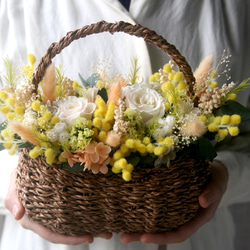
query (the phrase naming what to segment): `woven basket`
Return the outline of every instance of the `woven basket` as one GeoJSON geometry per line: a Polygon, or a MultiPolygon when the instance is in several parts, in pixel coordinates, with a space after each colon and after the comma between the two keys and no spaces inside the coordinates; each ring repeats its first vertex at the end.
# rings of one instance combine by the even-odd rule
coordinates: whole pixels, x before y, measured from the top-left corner
{"type": "MultiPolygon", "coordinates": [[[[178,157],[170,163],[170,167],[164,166],[156,168],[150,165],[135,167],[131,182],[125,182],[118,174],[99,174],[95,175],[88,171],[73,173],[66,170],[59,164],[48,165],[43,156],[33,159],[29,157],[27,149],[21,149],[17,171],[17,192],[29,218],[54,232],[67,235],[78,235],[86,233],[121,232],[162,232],[174,230],[194,217],[199,208],[198,197],[209,179],[210,174],[207,160],[196,160],[193,156],[178,157]]],[[[106,32],[123,32],[143,38],[147,43],[155,45],[169,55],[183,74],[189,85],[189,96],[193,93],[192,84],[195,80],[190,67],[183,56],[182,57],[175,47],[153,31],[138,25],[133,25],[123,22],[113,23],[99,22],[68,33],[57,43],[51,44],[38,66],[33,76],[31,84],[35,85],[35,92],[43,77],[46,69],[51,63],[51,59],[73,41],[91,34],[106,32]]]]}

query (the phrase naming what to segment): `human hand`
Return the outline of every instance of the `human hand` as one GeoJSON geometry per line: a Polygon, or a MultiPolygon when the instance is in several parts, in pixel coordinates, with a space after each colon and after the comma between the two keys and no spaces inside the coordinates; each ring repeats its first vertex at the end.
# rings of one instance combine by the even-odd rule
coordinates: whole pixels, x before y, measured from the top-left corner
{"type": "Polygon", "coordinates": [[[221,162],[217,161],[213,161],[211,164],[211,175],[212,175],[210,183],[207,185],[200,195],[199,198],[200,209],[198,211],[196,216],[188,222],[181,226],[175,231],[156,234],[150,233],[140,234],[142,233],[134,233],[130,234],[126,233],[123,233],[120,238],[121,242],[128,243],[134,241],[140,241],[144,243],[169,244],[183,242],[196,232],[200,227],[211,220],[226,190],[228,179],[228,173],[226,168],[221,162]]]}
{"type": "Polygon", "coordinates": [[[5,205],[8,210],[12,213],[15,219],[20,221],[21,226],[26,229],[30,230],[34,232],[44,239],[53,243],[63,244],[70,245],[76,245],[84,243],[92,243],[95,237],[100,237],[105,239],[109,239],[112,237],[112,233],[98,234],[96,235],[88,234],[77,236],[68,236],[62,235],[55,233],[36,223],[29,219],[27,215],[23,206],[19,200],[16,193],[16,187],[15,183],[16,175],[16,170],[14,170],[11,176],[9,188],[5,200],[5,205]]]}

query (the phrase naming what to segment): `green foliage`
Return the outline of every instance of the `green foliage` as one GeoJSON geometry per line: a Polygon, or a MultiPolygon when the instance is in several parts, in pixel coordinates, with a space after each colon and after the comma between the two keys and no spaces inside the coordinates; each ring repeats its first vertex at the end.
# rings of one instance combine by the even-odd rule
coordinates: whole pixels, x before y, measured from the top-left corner
{"type": "Polygon", "coordinates": [[[214,112],[213,112],[215,116],[230,115],[232,115],[237,114],[241,116],[241,120],[244,121],[250,120],[250,110],[249,110],[245,107],[239,103],[235,101],[229,100],[225,103],[225,104],[218,109],[214,110],[214,112]]]}
{"type": "Polygon", "coordinates": [[[137,75],[140,69],[140,67],[138,67],[138,60],[136,57],[133,61],[131,71],[129,77],[129,81],[130,79],[131,84],[135,84],[136,82],[137,75]]]}
{"type": "MultiPolygon", "coordinates": [[[[4,122],[0,124],[0,139],[1,137],[1,131],[5,129],[6,129],[7,124],[5,120],[4,122]]],[[[0,151],[4,150],[5,149],[2,142],[0,142],[0,151]]]]}
{"type": "Polygon", "coordinates": [[[131,154],[128,158],[127,156],[126,159],[128,163],[133,165],[134,167],[138,165],[141,159],[139,155],[138,157],[138,154],[134,153],[135,154],[131,154]]]}
{"type": "Polygon", "coordinates": [[[67,163],[69,162],[64,162],[63,165],[66,170],[72,173],[78,172],[82,172],[84,167],[84,164],[81,165],[80,163],[74,163],[73,167],[69,167],[71,166],[67,163]]]}
{"type": "Polygon", "coordinates": [[[98,79],[100,78],[96,75],[98,74],[93,74],[86,80],[82,77],[80,73],[78,73],[78,75],[80,79],[81,82],[85,88],[93,87],[96,86],[96,81],[100,80],[98,79]]]}
{"type": "Polygon", "coordinates": [[[141,162],[144,164],[146,164],[153,163],[156,159],[156,157],[153,157],[149,155],[145,155],[147,156],[141,158],[141,162]]]}
{"type": "Polygon", "coordinates": [[[79,79],[80,77],[81,82],[85,88],[88,88],[90,86],[88,84],[81,75],[82,74],[78,73],[79,79]]]}
{"type": "Polygon", "coordinates": [[[27,142],[20,144],[19,148],[29,148],[33,145],[31,143],[27,142]]]}
{"type": "Polygon", "coordinates": [[[128,108],[124,113],[124,121],[129,121],[129,124],[127,129],[127,133],[129,136],[129,138],[137,139],[141,139],[145,136],[146,132],[146,125],[142,123],[140,113],[136,110],[128,108]]]}
{"type": "Polygon", "coordinates": [[[214,161],[213,160],[217,155],[216,150],[209,139],[205,137],[202,137],[197,140],[198,141],[193,141],[189,146],[182,150],[177,153],[177,155],[184,156],[189,155],[194,158],[199,160],[202,159],[206,159],[210,161],[214,161]]]}
{"type": "Polygon", "coordinates": [[[229,94],[236,93],[249,87],[250,85],[250,78],[245,79],[243,82],[242,82],[236,87],[228,93],[226,94],[229,94]]]}
{"type": "Polygon", "coordinates": [[[64,80],[64,76],[63,65],[59,65],[59,67],[56,67],[55,70],[56,75],[56,79],[59,84],[62,84],[64,80]]]}
{"type": "Polygon", "coordinates": [[[159,119],[159,117],[156,119],[155,115],[152,120],[148,126],[147,129],[147,134],[150,138],[151,137],[153,133],[154,133],[156,129],[160,127],[160,124],[158,123],[159,119]]]}
{"type": "Polygon", "coordinates": [[[6,57],[7,58],[3,59],[3,69],[4,67],[3,73],[4,71],[3,78],[4,82],[8,83],[10,86],[15,87],[16,87],[17,84],[16,81],[18,78],[17,70],[15,66],[14,65],[13,61],[6,57]]]}
{"type": "Polygon", "coordinates": [[[197,142],[198,146],[198,154],[204,158],[204,159],[208,159],[209,161],[213,161],[217,154],[215,149],[213,145],[212,145],[210,140],[209,139],[205,137],[200,137],[197,142]]]}
{"type": "Polygon", "coordinates": [[[92,139],[91,137],[94,133],[95,132],[91,129],[90,129],[92,122],[88,120],[83,117],[76,118],[70,132],[70,138],[62,142],[61,145],[66,149],[70,148],[70,149],[74,150],[78,150],[79,149],[84,148],[90,143],[92,139]]]}
{"type": "Polygon", "coordinates": [[[93,74],[89,77],[88,77],[86,81],[89,86],[92,87],[96,86],[96,82],[99,80],[99,76],[97,74],[93,74]]]}
{"type": "Polygon", "coordinates": [[[101,97],[105,102],[106,104],[108,100],[108,97],[107,90],[104,88],[98,90],[98,95],[102,96],[101,97]]]}
{"type": "Polygon", "coordinates": [[[133,165],[135,167],[140,164],[143,165],[147,165],[151,166],[151,162],[152,164],[156,159],[158,157],[153,157],[149,155],[147,155],[143,157],[138,153],[133,153],[128,157],[126,157],[126,159],[128,163],[133,165]]]}

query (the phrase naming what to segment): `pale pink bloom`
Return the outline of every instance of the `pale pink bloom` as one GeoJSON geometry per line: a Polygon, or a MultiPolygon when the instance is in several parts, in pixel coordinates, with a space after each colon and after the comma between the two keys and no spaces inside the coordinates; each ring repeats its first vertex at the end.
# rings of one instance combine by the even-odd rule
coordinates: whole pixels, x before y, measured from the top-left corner
{"type": "Polygon", "coordinates": [[[182,127],[180,132],[185,136],[195,136],[199,137],[206,133],[206,127],[204,123],[204,122],[197,120],[190,121],[186,122],[186,124],[182,127]]]}
{"type": "Polygon", "coordinates": [[[111,153],[111,148],[103,143],[104,142],[100,142],[96,145],[95,150],[95,152],[99,154],[97,155],[101,156],[99,157],[105,159],[109,156],[110,151],[111,153]]]}
{"type": "Polygon", "coordinates": [[[111,148],[102,142],[96,143],[98,142],[91,142],[91,143],[87,145],[84,151],[74,151],[77,153],[73,156],[78,159],[76,160],[82,164],[85,163],[84,170],[89,169],[87,170],[91,170],[94,174],[96,174],[100,172],[104,174],[108,173],[108,169],[107,165],[109,164],[110,160],[109,153],[111,152],[111,148]]]}
{"type": "Polygon", "coordinates": [[[118,147],[116,146],[120,145],[121,141],[121,137],[118,133],[113,130],[111,132],[110,130],[107,134],[107,137],[105,143],[113,147],[118,147]]]}
{"type": "Polygon", "coordinates": [[[77,158],[75,158],[75,156],[69,152],[65,150],[63,150],[65,151],[61,153],[61,156],[66,159],[68,159],[68,164],[69,162],[70,167],[73,167],[74,163],[79,162],[77,158]]]}

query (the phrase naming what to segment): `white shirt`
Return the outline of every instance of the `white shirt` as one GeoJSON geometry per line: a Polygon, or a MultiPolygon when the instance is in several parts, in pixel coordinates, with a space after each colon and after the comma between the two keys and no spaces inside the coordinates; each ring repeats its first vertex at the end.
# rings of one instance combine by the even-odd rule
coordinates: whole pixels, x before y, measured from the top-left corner
{"type": "MultiPolygon", "coordinates": [[[[205,56],[213,53],[215,57],[215,66],[219,61],[224,50],[232,56],[229,65],[233,81],[241,81],[249,76],[248,65],[250,65],[250,20],[248,16],[250,5],[249,1],[227,0],[208,1],[192,0],[177,0],[173,1],[155,0],[132,0],[129,12],[116,0],[9,0],[0,0],[0,58],[7,56],[15,61],[18,66],[27,64],[27,53],[33,53],[39,61],[51,43],[57,41],[68,32],[89,24],[103,20],[113,22],[122,20],[132,23],[137,23],[154,30],[176,46],[194,70],[205,56]]],[[[119,235],[115,235],[110,241],[95,239],[94,243],[90,245],[73,246],[57,245],[47,242],[32,232],[22,229],[18,223],[9,215],[5,215],[0,245],[0,250],[50,250],[88,250],[129,250],[144,249],[152,250],[156,249],[181,250],[227,250],[234,249],[234,240],[235,230],[233,220],[228,208],[232,204],[250,201],[250,190],[248,182],[250,177],[249,158],[249,140],[246,136],[235,146],[244,145],[238,150],[242,152],[232,153],[226,148],[221,148],[218,158],[224,162],[229,172],[229,179],[228,188],[218,209],[213,219],[201,228],[189,239],[183,243],[164,246],[159,246],[152,244],[133,243],[125,245],[119,242],[119,235]],[[243,149],[248,152],[242,153],[243,149]]],[[[93,35],[86,38],[75,41],[53,60],[56,65],[63,64],[65,75],[76,80],[79,72],[85,78],[92,73],[92,67],[96,67],[97,63],[107,64],[111,63],[112,69],[123,74],[129,74],[132,57],[138,57],[141,68],[140,74],[147,77],[164,65],[169,59],[163,52],[152,46],[148,46],[142,39],[119,33],[114,35],[106,34],[93,35]]],[[[7,189],[9,174],[14,167],[16,162],[13,157],[12,163],[1,167],[0,197],[2,202],[7,189]]],[[[239,100],[243,105],[247,105],[249,98],[249,90],[241,92],[239,100]]],[[[9,163],[9,157],[3,152],[1,158],[6,157],[9,163]]],[[[220,77],[220,83],[224,83],[225,77],[220,77]]],[[[3,214],[7,211],[2,207],[1,210],[3,214]]]]}

